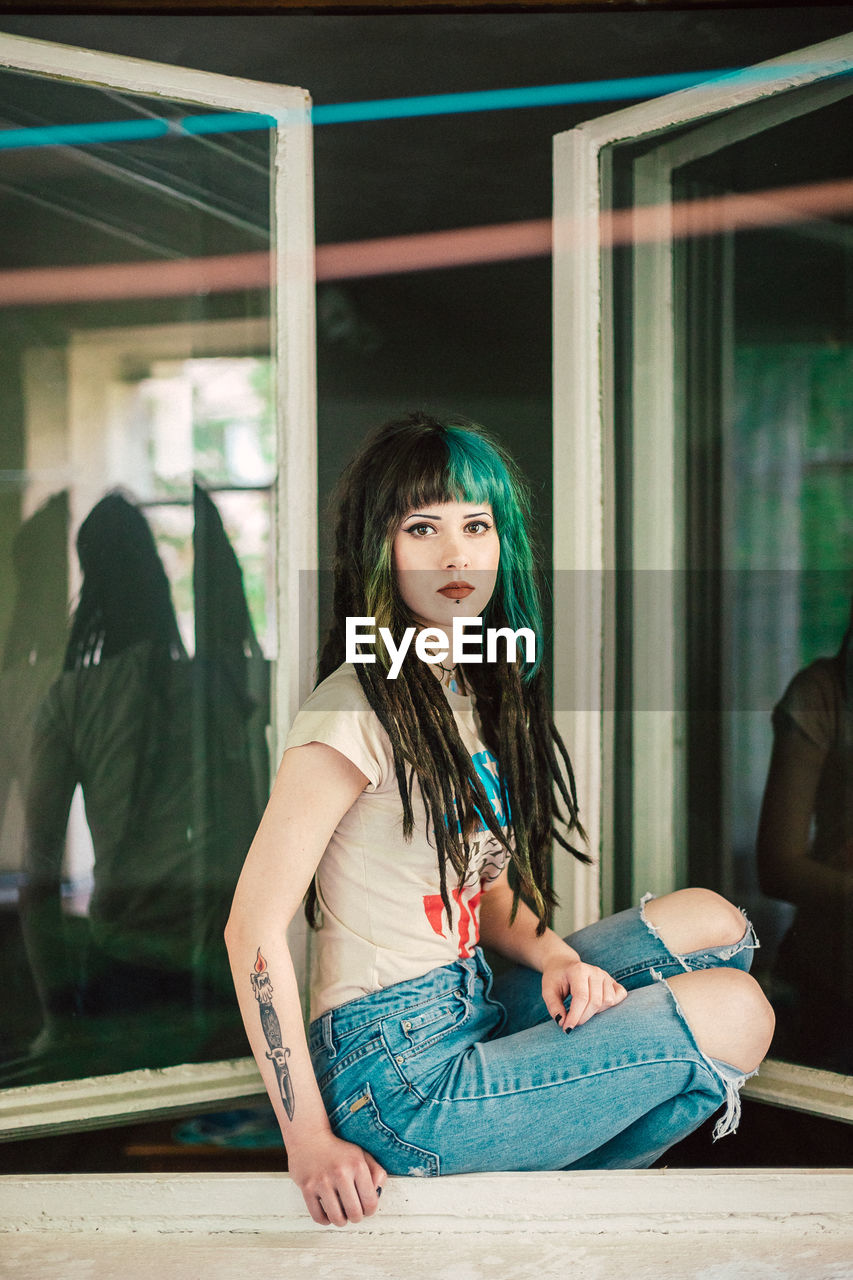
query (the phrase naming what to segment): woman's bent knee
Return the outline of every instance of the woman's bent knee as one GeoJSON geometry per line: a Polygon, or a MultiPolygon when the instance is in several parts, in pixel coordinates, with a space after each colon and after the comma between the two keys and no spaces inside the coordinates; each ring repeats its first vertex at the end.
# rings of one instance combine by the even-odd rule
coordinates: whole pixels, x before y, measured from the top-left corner
{"type": "Polygon", "coordinates": [[[705,948],[734,945],[744,937],[748,923],[742,912],[725,898],[712,890],[696,887],[679,890],[647,902],[644,907],[644,918],[674,954],[684,954],[705,948]]]}
{"type": "Polygon", "coordinates": [[[756,1071],[769,1049],[775,1026],[775,1015],[759,985],[750,975],[740,970],[720,968],[694,971],[673,976],[668,982],[701,1050],[709,1057],[729,1063],[745,1073],[756,1071]]]}

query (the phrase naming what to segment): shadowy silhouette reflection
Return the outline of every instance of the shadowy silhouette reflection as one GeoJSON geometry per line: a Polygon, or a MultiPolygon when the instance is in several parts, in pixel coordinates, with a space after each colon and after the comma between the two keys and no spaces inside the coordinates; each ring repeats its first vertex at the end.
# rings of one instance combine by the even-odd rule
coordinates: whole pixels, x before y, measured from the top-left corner
{"type": "Polygon", "coordinates": [[[853,1072],[853,603],[851,618],[839,651],[833,658],[820,658],[796,674],[773,712],[774,744],[760,817],[757,845],[759,884],[764,893],[795,905],[795,918],[780,945],[772,979],[777,1019],[776,1054],[797,1062],[845,1073],[853,1072]]]}
{"type": "MultiPolygon", "coordinates": [[[[5,992],[22,992],[33,986],[23,942],[17,900],[26,851],[25,809],[33,722],[39,705],[61,669],[67,634],[68,535],[69,510],[67,490],[56,494],[19,526],[10,549],[13,586],[8,598],[11,608],[0,667],[0,885],[3,894],[0,909],[0,987],[5,992]]],[[[12,1062],[39,1028],[38,1003],[32,1000],[5,1000],[0,1028],[0,1064],[12,1062]]],[[[18,1083],[16,1071],[0,1065],[0,1078],[11,1084],[18,1083]]]]}
{"type": "MultiPolygon", "coordinates": [[[[193,664],[181,639],[166,575],[145,515],[119,492],[104,497],[83,521],[76,543],[84,579],[66,650],[64,669],[41,704],[34,729],[27,803],[27,874],[21,896],[22,924],[45,1024],[33,1047],[43,1079],[207,1059],[244,1052],[229,985],[222,930],[239,869],[259,815],[248,755],[247,724],[265,719],[265,708],[250,698],[244,649],[239,660],[228,627],[244,641],[248,615],[236,558],[219,595],[197,608],[197,626],[205,647],[193,664]],[[72,796],[80,784],[95,858],[83,945],[74,947],[75,920],[62,911],[62,865],[72,796]]],[[[223,570],[227,540],[219,522],[218,531],[194,536],[197,586],[223,570]]],[[[209,509],[204,516],[208,531],[216,524],[209,509]]]]}
{"type": "Polygon", "coordinates": [[[23,808],[32,724],[37,707],[60,670],[67,629],[68,533],[69,514],[67,490],[54,495],[19,527],[12,545],[12,565],[15,585],[12,611],[0,666],[0,831],[2,835],[0,870],[7,875],[21,872],[24,854],[24,826],[23,808]]]}

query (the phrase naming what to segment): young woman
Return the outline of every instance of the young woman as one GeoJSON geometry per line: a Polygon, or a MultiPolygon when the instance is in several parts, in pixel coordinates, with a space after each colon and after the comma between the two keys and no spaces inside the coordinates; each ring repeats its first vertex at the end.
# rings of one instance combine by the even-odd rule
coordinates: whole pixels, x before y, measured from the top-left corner
{"type": "Polygon", "coordinates": [[[565,941],[545,926],[553,902],[547,866],[553,839],[585,862],[570,837],[583,838],[568,755],[551,719],[539,654],[501,636],[490,655],[487,638],[502,629],[541,631],[525,489],[510,459],[480,428],[416,415],[384,426],[368,440],[343,476],[336,544],[334,620],[320,660],[319,682],[294,721],[272,794],[237,888],[226,937],[246,1028],[281,1125],[291,1172],[315,1221],[340,1225],[374,1213],[386,1174],[424,1176],[477,1171],[646,1167],[725,1103],[715,1137],[737,1127],[739,1086],[759,1065],[772,1035],[772,1011],[748,972],[756,937],[742,913],[718,895],[701,889],[679,891],[588,926],[565,941]],[[306,909],[316,931],[307,1043],[285,930],[307,892],[306,909]],[[451,639],[455,619],[465,618],[468,654],[485,660],[460,662],[438,644],[437,628],[451,639]],[[479,942],[513,962],[494,982],[479,942]]]}
{"type": "Polygon", "coordinates": [[[847,1074],[853,1071],[853,600],[849,622],[838,653],[817,659],[794,676],[772,714],[774,741],[757,835],[757,865],[762,892],[795,905],[797,911],[780,945],[772,974],[783,994],[779,1031],[791,1060],[847,1074]]]}

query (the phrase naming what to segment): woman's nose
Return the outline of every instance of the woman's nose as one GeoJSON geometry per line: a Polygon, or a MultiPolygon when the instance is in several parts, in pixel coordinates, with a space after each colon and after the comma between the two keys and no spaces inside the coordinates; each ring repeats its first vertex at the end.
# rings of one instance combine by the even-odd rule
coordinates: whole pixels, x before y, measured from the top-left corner
{"type": "Polygon", "coordinates": [[[460,569],[466,567],[469,562],[467,551],[463,544],[454,539],[450,539],[448,545],[443,549],[442,562],[444,568],[451,569],[460,569]]]}

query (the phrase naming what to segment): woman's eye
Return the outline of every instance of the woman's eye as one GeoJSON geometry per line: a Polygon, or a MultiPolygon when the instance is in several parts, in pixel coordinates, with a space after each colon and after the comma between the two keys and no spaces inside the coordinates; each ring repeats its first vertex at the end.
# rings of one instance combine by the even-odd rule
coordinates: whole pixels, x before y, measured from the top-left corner
{"type": "MultiPolygon", "coordinates": [[[[436,533],[435,527],[429,524],[420,524],[418,525],[406,527],[403,531],[417,538],[422,538],[436,533]]],[[[464,526],[466,532],[476,535],[480,535],[491,530],[492,526],[487,522],[480,520],[473,520],[464,526]]]]}

